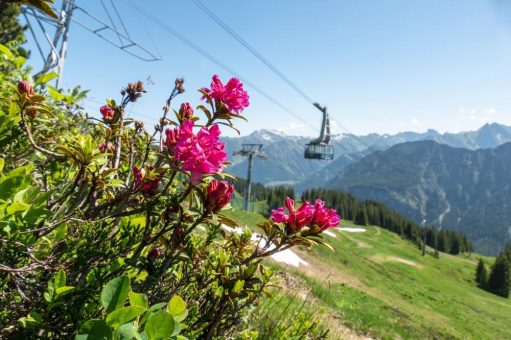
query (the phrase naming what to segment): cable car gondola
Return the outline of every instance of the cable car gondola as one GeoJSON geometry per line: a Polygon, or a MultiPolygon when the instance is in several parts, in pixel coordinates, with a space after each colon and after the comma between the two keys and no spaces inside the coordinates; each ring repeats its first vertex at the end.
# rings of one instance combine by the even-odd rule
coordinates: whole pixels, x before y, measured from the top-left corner
{"type": "Polygon", "coordinates": [[[318,103],[314,103],[314,106],[320,110],[323,114],[321,130],[319,138],[316,139],[305,145],[304,158],[309,159],[328,160],[332,160],[334,157],[334,149],[330,142],[330,127],[329,118],[326,107],[321,107],[318,103]]]}

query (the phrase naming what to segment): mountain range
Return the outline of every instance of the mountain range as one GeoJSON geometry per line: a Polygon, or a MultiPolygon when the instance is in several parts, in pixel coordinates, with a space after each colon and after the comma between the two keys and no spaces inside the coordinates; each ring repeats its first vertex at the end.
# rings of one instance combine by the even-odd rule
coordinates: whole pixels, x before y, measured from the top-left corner
{"type": "Polygon", "coordinates": [[[387,149],[396,144],[424,140],[431,140],[454,147],[465,148],[471,150],[482,148],[492,148],[511,141],[511,127],[494,123],[484,125],[479,130],[456,133],[440,133],[434,130],[429,130],[423,133],[411,132],[402,132],[394,135],[374,133],[362,136],[351,134],[341,134],[333,135],[331,140],[335,150],[334,160],[328,161],[309,160],[303,158],[304,145],[310,141],[311,137],[288,136],[276,131],[268,130],[258,130],[249,135],[240,137],[226,137],[222,139],[225,144],[232,164],[229,171],[245,179],[247,172],[247,160],[239,156],[233,156],[234,152],[240,148],[242,143],[256,143],[263,144],[263,149],[269,156],[269,160],[255,160],[253,164],[253,180],[270,186],[284,184],[294,186],[298,191],[315,186],[322,186],[335,177],[347,165],[375,151],[387,149]]]}
{"type": "Polygon", "coordinates": [[[417,141],[398,144],[385,151],[377,151],[347,166],[332,180],[325,186],[350,192],[360,199],[370,199],[383,202],[391,208],[420,223],[462,231],[472,239],[476,250],[486,254],[497,254],[511,238],[511,142],[492,148],[472,150],[452,147],[432,141],[417,141]]]}

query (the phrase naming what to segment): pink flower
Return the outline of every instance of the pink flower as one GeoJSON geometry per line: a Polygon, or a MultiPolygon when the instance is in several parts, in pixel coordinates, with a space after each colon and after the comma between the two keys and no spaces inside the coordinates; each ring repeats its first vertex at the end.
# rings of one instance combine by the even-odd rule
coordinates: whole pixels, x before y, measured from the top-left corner
{"type": "Polygon", "coordinates": [[[109,122],[113,120],[115,112],[111,107],[107,105],[104,105],[100,107],[100,113],[102,114],[103,118],[106,122],[109,122]]]}
{"type": "Polygon", "coordinates": [[[243,84],[236,78],[231,78],[225,86],[219,78],[218,75],[214,75],[212,79],[211,85],[211,89],[203,88],[202,90],[208,93],[212,99],[224,103],[230,112],[238,114],[242,111],[249,106],[249,97],[247,93],[243,88],[243,84]]]}
{"type": "Polygon", "coordinates": [[[179,112],[179,116],[184,120],[190,119],[193,115],[194,111],[190,104],[188,103],[182,103],[179,112]]]}
{"type": "Polygon", "coordinates": [[[341,218],[334,209],[325,208],[325,202],[319,199],[317,199],[314,206],[315,208],[315,213],[313,218],[312,223],[318,226],[321,230],[321,231],[325,230],[329,228],[335,228],[340,223],[341,218]]]}
{"type": "Polygon", "coordinates": [[[273,210],[272,209],[271,219],[277,223],[285,223],[289,234],[293,234],[299,231],[305,226],[316,225],[323,231],[329,228],[333,228],[337,226],[341,219],[340,217],[334,209],[325,208],[325,202],[319,199],[316,200],[314,205],[313,205],[306,201],[297,209],[295,211],[294,201],[288,197],[285,202],[289,215],[286,215],[283,207],[273,210]]]}
{"type": "Polygon", "coordinates": [[[112,143],[110,142],[103,142],[99,144],[98,147],[101,152],[101,153],[105,153],[107,151],[112,152],[114,147],[112,143]]]}
{"type": "Polygon", "coordinates": [[[153,195],[155,194],[159,184],[160,180],[160,178],[149,179],[146,177],[146,173],[141,169],[135,166],[134,168],[133,166],[133,172],[135,180],[135,187],[141,191],[139,192],[145,193],[143,194],[153,195]]]}
{"type": "Polygon", "coordinates": [[[219,126],[215,124],[210,127],[202,127],[197,134],[193,133],[194,122],[188,119],[180,126],[177,141],[175,148],[175,158],[183,162],[181,168],[185,171],[190,171],[191,175],[191,183],[197,185],[201,180],[203,174],[208,174],[220,172],[223,168],[224,162],[227,161],[227,154],[224,149],[224,143],[219,142],[220,131],[219,126]]]}
{"type": "Polygon", "coordinates": [[[166,138],[163,142],[163,149],[169,150],[167,151],[172,154],[174,153],[175,145],[176,145],[179,132],[179,131],[178,127],[173,129],[166,129],[165,132],[166,138]]]}
{"type": "Polygon", "coordinates": [[[222,209],[226,205],[230,202],[231,197],[234,190],[234,185],[230,184],[225,181],[212,180],[209,184],[207,190],[207,205],[211,211],[216,212],[222,209]]]}
{"type": "Polygon", "coordinates": [[[272,220],[278,223],[284,222],[286,225],[288,233],[292,234],[297,232],[304,227],[310,224],[314,216],[314,205],[313,205],[306,201],[297,209],[295,210],[294,202],[291,198],[287,197],[285,201],[285,204],[290,215],[285,215],[284,208],[280,208],[276,210],[273,210],[271,216],[272,220]]]}

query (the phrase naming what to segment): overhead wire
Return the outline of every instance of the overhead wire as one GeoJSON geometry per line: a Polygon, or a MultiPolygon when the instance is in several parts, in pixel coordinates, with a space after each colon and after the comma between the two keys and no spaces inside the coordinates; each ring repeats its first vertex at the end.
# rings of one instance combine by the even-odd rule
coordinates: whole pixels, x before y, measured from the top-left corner
{"type": "Polygon", "coordinates": [[[285,75],[272,63],[260,53],[238,34],[220,18],[199,0],[192,0],[193,3],[221,27],[236,40],[241,44],[252,54],[257,58],[271,70],[281,79],[285,82],[307,101],[312,104],[315,102],[310,97],[285,75]]]}
{"type": "Polygon", "coordinates": [[[178,39],[185,44],[229,73],[240,79],[245,84],[276,105],[306,125],[312,128],[311,124],[285,105],[268,93],[247,79],[218,59],[186,37],[158,18],[150,14],[142,9],[130,0],[123,0],[135,10],[161,28],[178,39]]]}
{"type": "MultiPolygon", "coordinates": [[[[158,18],[145,11],[135,4],[133,0],[124,0],[129,6],[142,15],[167,32],[172,35],[185,44],[226,71],[235,76],[264,97],[309,127],[314,129],[311,124],[272,96],[247,79],[192,41],[158,18]]],[[[250,46],[253,51],[253,54],[261,57],[261,61],[265,60],[268,64],[264,63],[278,75],[282,75],[281,79],[285,81],[290,86],[306,100],[310,103],[314,103],[308,95],[292,82],[270,62],[263,56],[253,48],[236,33],[230,27],[228,32],[233,32],[233,36],[237,37],[236,39],[246,47],[250,46]]],[[[333,117],[330,115],[331,120],[335,122],[337,126],[349,134],[357,141],[366,148],[369,149],[370,145],[366,144],[362,139],[351,132],[333,117]]],[[[218,19],[218,24],[223,23],[222,27],[227,30],[228,26],[209,10],[213,17],[218,19]]],[[[377,157],[382,158],[381,153],[376,153],[377,157]]],[[[362,157],[361,161],[367,163],[366,159],[362,157]]],[[[339,146],[347,151],[346,147],[339,145],[339,146]]],[[[198,0],[191,0],[195,3],[198,3],[198,0]]]]}
{"type": "MultiPolygon", "coordinates": [[[[293,82],[270,61],[259,52],[233,29],[204,4],[199,0],[190,0],[211,19],[242,45],[252,54],[271,70],[275,74],[282,80],[291,87],[294,91],[311,104],[314,104],[314,102],[309,95],[308,95],[297,85],[293,82]]],[[[335,122],[337,126],[347,133],[354,135],[353,133],[330,114],[329,115],[331,120],[335,122]]]]}
{"type": "MultiPolygon", "coordinates": [[[[191,0],[194,4],[223,29],[265,65],[282,80],[292,88],[298,94],[308,102],[314,105],[314,101],[299,87],[293,82],[271,62],[246,41],[219,17],[199,0],[191,0]]],[[[330,114],[330,118],[339,128],[343,130],[359,143],[367,149],[370,149],[371,146],[366,143],[358,136],[353,133],[330,114]]],[[[375,153],[379,159],[383,158],[379,153],[375,153]]],[[[360,160],[367,164],[365,157],[360,160]]],[[[395,168],[395,165],[390,164],[391,168],[395,168]]]]}

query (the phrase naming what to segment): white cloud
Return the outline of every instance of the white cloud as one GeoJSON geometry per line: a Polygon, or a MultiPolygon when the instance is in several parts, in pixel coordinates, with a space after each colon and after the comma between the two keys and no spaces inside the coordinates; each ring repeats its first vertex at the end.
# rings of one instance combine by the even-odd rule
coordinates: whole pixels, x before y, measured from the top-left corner
{"type": "Polygon", "coordinates": [[[421,124],[420,121],[415,118],[414,117],[411,121],[412,125],[415,126],[419,126],[421,124]]]}
{"type": "Polygon", "coordinates": [[[497,111],[494,107],[484,108],[467,108],[461,107],[457,110],[461,113],[461,119],[464,121],[468,121],[477,122],[481,124],[488,123],[494,121],[497,111]]]}

